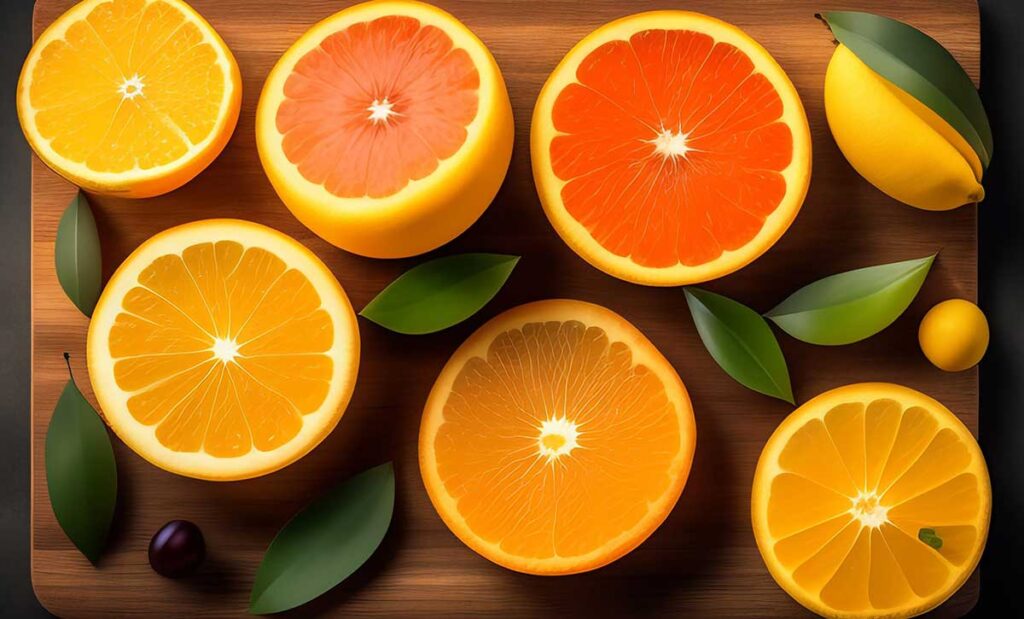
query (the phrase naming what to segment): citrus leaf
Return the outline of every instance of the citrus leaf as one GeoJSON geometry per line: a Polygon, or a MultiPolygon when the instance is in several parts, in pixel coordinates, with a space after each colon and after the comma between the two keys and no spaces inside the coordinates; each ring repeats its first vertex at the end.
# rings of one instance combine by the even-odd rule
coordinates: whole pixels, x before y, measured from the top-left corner
{"type": "Polygon", "coordinates": [[[391,462],[370,469],[351,478],[302,510],[285,525],[271,543],[258,569],[252,591],[249,612],[256,614],[276,613],[299,606],[325,593],[357,570],[376,550],[388,530],[392,517],[395,495],[395,479],[391,462]]]}
{"type": "Polygon", "coordinates": [[[879,332],[891,324],[905,311],[917,294],[934,260],[935,254],[924,258],[857,269],[823,278],[798,290],[773,309],[766,313],[767,317],[792,336],[805,342],[822,345],[841,345],[860,341],[879,332]]]}
{"type": "Polygon", "coordinates": [[[55,245],[55,264],[59,283],[71,301],[87,316],[91,316],[101,292],[101,259],[99,239],[95,220],[84,193],[79,191],[71,201],[60,219],[57,231],[55,245]]]}
{"type": "Polygon", "coordinates": [[[918,535],[919,540],[936,550],[942,549],[943,541],[933,528],[920,528],[918,535]]]}
{"type": "Polygon", "coordinates": [[[792,403],[794,399],[787,367],[783,354],[775,336],[767,322],[756,312],[744,305],[726,297],[693,287],[685,287],[684,292],[693,319],[704,345],[718,365],[737,381],[751,390],[792,403]]]}
{"type": "Polygon", "coordinates": [[[502,287],[519,260],[518,256],[481,253],[467,253],[439,258],[417,266],[403,274],[383,290],[359,314],[392,331],[404,334],[425,334],[439,331],[466,320],[490,301],[502,287]]]}
{"type": "Polygon", "coordinates": [[[928,35],[905,23],[883,16],[862,12],[826,12],[821,16],[831,29],[837,40],[848,48],[870,68],[935,112],[958,132],[977,154],[984,168],[989,165],[993,148],[992,132],[980,97],[970,78],[948,50],[928,35]]]}
{"type": "Polygon", "coordinates": [[[54,410],[47,431],[45,446],[45,461],[48,491],[52,509],[60,526],[75,545],[91,562],[96,563],[105,545],[115,509],[117,490],[117,471],[112,448],[105,424],[81,393],[71,377],[67,383],[54,410]]]}

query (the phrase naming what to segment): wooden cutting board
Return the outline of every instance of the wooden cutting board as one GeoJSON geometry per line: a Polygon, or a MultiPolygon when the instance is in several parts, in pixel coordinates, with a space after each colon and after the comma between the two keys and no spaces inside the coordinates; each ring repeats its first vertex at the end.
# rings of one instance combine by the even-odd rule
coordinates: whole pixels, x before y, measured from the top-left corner
{"type": "MultiPolygon", "coordinates": [[[[761,42],[789,73],[806,106],[813,136],[814,176],[803,210],[785,237],[760,260],[708,287],[765,311],[798,287],[823,276],[851,268],[941,253],[918,298],[895,325],[865,342],[843,347],[814,347],[780,334],[799,403],[840,384],[871,380],[896,381],[929,393],[954,410],[974,432],[978,426],[978,372],[946,374],[928,364],[915,342],[918,322],[931,305],[948,297],[977,297],[976,207],[933,214],[898,204],[868,185],[848,165],[830,137],[823,110],[823,78],[834,43],[814,12],[842,8],[880,12],[915,24],[949,48],[977,83],[979,73],[979,17],[975,0],[868,0],[830,1],[756,0],[625,1],[621,0],[437,0],[486,41],[504,71],[517,120],[516,148],[507,180],[491,208],[465,235],[431,255],[479,250],[524,256],[507,287],[478,316],[446,332],[422,337],[402,337],[360,320],[364,357],[354,400],[335,432],[306,459],[265,478],[235,483],[211,483],[175,476],[152,467],[115,439],[120,499],[109,548],[97,567],[90,566],[61,532],[48,503],[43,450],[47,423],[67,375],[61,353],[68,350],[81,386],[93,402],[84,367],[87,321],[61,293],[53,268],[54,238],[59,217],[75,189],[37,161],[33,162],[32,372],[32,578],[39,600],[56,615],[71,616],[233,617],[244,614],[256,566],[274,534],[297,510],[340,479],[388,459],[396,462],[398,491],[395,520],[379,552],[348,581],[294,614],[304,616],[583,616],[794,617],[808,614],[773,583],[757,552],[749,522],[749,493],[756,460],[766,439],[792,407],[738,386],[714,364],[695,333],[681,290],[638,287],[611,278],[586,265],[560,241],[542,213],[529,169],[529,124],[533,103],[546,76],[573,44],[602,23],[643,9],[680,8],[702,11],[735,23],[761,42]],[[451,352],[483,321],[516,304],[551,297],[573,297],[609,306],[642,329],[676,367],[692,395],[698,426],[697,454],[686,490],[670,517],[644,545],[617,563],[593,573],[559,578],[532,577],[501,569],[468,550],[447,530],[429,503],[418,473],[416,446],[420,414],[429,388],[451,352]],[[148,568],[146,548],[156,528],[174,517],[192,520],[204,530],[209,557],[199,574],[179,582],[161,578],[148,568]]],[[[280,54],[312,24],[349,4],[335,0],[193,0],[193,4],[219,31],[238,59],[245,84],[241,118],[226,151],[192,183],[168,195],[141,201],[96,197],[92,201],[100,229],[106,277],[144,239],[171,226],[207,217],[239,217],[269,224],[301,240],[328,263],[359,309],[399,273],[430,256],[398,261],[367,260],[331,247],[299,224],[279,201],[260,168],[254,141],[254,112],[263,80],[280,54]]],[[[977,574],[938,614],[958,617],[972,607],[978,596],[977,574]]],[[[72,4],[69,0],[38,0],[34,23],[36,35],[72,4]]]]}

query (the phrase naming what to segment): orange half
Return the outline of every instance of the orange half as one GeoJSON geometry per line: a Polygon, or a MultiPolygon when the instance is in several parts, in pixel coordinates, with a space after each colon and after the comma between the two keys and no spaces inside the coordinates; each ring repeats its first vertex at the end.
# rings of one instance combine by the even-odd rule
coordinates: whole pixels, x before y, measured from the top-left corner
{"type": "Polygon", "coordinates": [[[183,0],[85,0],[71,7],[39,36],[24,63],[17,92],[18,115],[25,137],[40,159],[71,182],[90,191],[139,198],[168,192],[188,182],[213,161],[226,145],[238,120],[241,97],[241,78],[234,58],[222,39],[206,20],[183,0]]]}
{"type": "Polygon", "coordinates": [[[774,579],[794,600],[822,616],[839,618],[910,617],[929,611],[950,597],[975,570],[985,545],[991,511],[991,488],[985,460],[973,435],[950,410],[930,397],[907,387],[882,383],[864,383],[837,388],[810,400],[784,420],[766,444],[756,469],[752,495],[752,524],[759,550],[774,579]]]}
{"type": "Polygon", "coordinates": [[[592,265],[616,277],[641,284],[671,286],[702,282],[733,272],[762,255],[782,236],[800,209],[809,184],[811,161],[810,131],[799,96],[781,67],[764,48],[737,27],[702,14],[680,11],[657,11],[630,16],[604,25],[579,42],[557,66],[540,93],[533,116],[531,147],[535,182],[547,216],[566,243],[592,265]]]}
{"type": "Polygon", "coordinates": [[[637,547],[663,522],[681,494],[689,472],[695,444],[695,425],[689,398],[675,370],[643,334],[623,318],[603,307],[573,300],[549,300],[524,305],[505,312],[481,327],[454,353],[434,385],[424,410],[419,439],[420,469],[430,499],[447,526],[468,546],[497,564],[526,573],[556,575],[589,571],[610,563],[637,547]]]}
{"type": "Polygon", "coordinates": [[[272,472],[304,456],[338,424],[353,391],[359,360],[359,339],[355,316],[344,290],[324,264],[300,243],[269,227],[238,220],[204,220],[160,232],[137,248],[110,278],[93,313],[88,336],[88,363],[91,382],[105,419],[121,439],[138,454],[163,469],[183,475],[212,480],[244,479],[272,472]]]}

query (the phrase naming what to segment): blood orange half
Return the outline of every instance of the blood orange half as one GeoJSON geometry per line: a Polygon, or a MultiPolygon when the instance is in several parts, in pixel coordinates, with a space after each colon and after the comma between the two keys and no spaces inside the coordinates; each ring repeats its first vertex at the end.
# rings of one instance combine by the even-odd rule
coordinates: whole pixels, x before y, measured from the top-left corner
{"type": "Polygon", "coordinates": [[[257,143],[262,163],[277,193],[298,219],[323,238],[348,251],[372,257],[400,257],[424,253],[448,241],[467,229],[491,203],[503,180],[510,161],[514,130],[510,104],[501,73],[485,45],[455,17],[431,5],[403,0],[385,0],[354,5],[315,25],[285,52],[268,77],[259,102],[256,124],[257,143]]]}
{"type": "Polygon", "coordinates": [[[533,116],[531,143],[534,175],[540,198],[550,221],[573,250],[597,268],[622,279],[648,285],[672,286],[706,281],[737,270],[760,256],[783,235],[802,205],[810,179],[811,149],[807,120],[798,94],[783,70],[763,47],[735,26],[701,14],[679,11],[657,11],[630,16],[602,26],[577,44],[559,64],[541,91],[533,116]]]}

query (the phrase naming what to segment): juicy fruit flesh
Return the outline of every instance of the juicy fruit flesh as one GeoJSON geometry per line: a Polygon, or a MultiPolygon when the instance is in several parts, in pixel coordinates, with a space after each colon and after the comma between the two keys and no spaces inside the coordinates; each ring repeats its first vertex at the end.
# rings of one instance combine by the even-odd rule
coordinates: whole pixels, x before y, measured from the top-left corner
{"type": "Polygon", "coordinates": [[[180,254],[162,255],[139,274],[137,285],[127,292],[109,335],[109,348],[118,387],[129,394],[126,407],[138,422],[155,428],[155,437],[168,449],[181,452],[204,452],[212,456],[226,458],[241,456],[253,450],[270,451],[290,441],[302,427],[302,416],[317,411],[327,396],[334,363],[328,354],[334,339],[332,322],[308,278],[269,251],[229,241],[191,245],[180,254]]]}
{"type": "Polygon", "coordinates": [[[850,402],[833,407],[822,417],[810,420],[793,434],[778,457],[781,472],[772,480],[766,515],[773,554],[797,585],[834,610],[851,612],[892,610],[908,607],[945,590],[953,576],[963,570],[977,545],[982,508],[981,481],[973,471],[971,451],[954,429],[942,426],[933,412],[919,406],[905,407],[896,400],[881,398],[866,403],[850,402]],[[917,538],[922,528],[933,528],[943,543],[937,551],[917,538]]]}
{"type": "Polygon", "coordinates": [[[626,39],[607,42],[590,53],[577,68],[576,79],[559,93],[551,113],[554,126],[559,133],[549,145],[554,175],[566,182],[560,193],[566,209],[607,250],[643,266],[656,268],[705,264],[752,241],[787,194],[783,172],[793,160],[793,135],[782,119],[784,105],[769,79],[756,71],[749,57],[736,47],[690,30],[643,30],[626,39]]]}
{"type": "Polygon", "coordinates": [[[472,357],[458,373],[443,409],[444,422],[439,426],[434,444],[439,475],[448,493],[458,502],[458,513],[476,535],[518,558],[542,559],[580,556],[600,549],[620,535],[631,531],[648,514],[649,506],[667,493],[676,481],[669,472],[683,445],[678,415],[659,378],[647,366],[635,364],[630,349],[621,342],[612,342],[603,329],[573,321],[533,322],[499,334],[488,347],[486,358],[472,357]]]}
{"type": "Polygon", "coordinates": [[[477,114],[480,76],[467,51],[453,46],[452,39],[440,29],[406,16],[388,16],[352,25],[329,36],[297,62],[284,87],[285,99],[277,110],[276,125],[283,137],[283,152],[305,178],[339,197],[385,197],[401,191],[409,182],[426,177],[438,167],[439,162],[454,155],[466,140],[467,128],[477,114]]]}
{"type": "Polygon", "coordinates": [[[189,21],[179,9],[161,0],[114,0],[95,7],[84,20],[72,24],[61,39],[53,40],[41,52],[30,81],[29,98],[35,112],[34,125],[56,153],[96,171],[113,173],[153,168],[182,158],[211,134],[217,121],[219,107],[224,96],[225,74],[215,50],[195,23],[189,21]]]}

